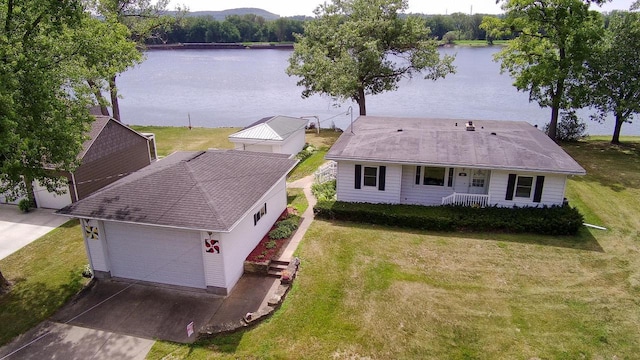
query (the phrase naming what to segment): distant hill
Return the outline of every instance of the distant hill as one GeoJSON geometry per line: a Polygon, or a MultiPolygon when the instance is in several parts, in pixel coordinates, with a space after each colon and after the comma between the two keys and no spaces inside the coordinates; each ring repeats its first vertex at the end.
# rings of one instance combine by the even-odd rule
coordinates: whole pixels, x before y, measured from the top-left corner
{"type": "Polygon", "coordinates": [[[262,9],[254,8],[237,8],[233,9],[218,11],[196,11],[190,12],[186,15],[190,17],[210,16],[216,20],[222,21],[228,16],[233,15],[237,15],[241,16],[249,14],[252,14],[263,17],[266,20],[277,20],[280,16],[267,11],[262,9]]]}

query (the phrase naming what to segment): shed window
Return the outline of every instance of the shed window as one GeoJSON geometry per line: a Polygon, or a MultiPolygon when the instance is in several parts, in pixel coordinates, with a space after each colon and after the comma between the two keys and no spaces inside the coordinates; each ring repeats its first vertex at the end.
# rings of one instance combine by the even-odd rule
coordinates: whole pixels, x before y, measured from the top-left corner
{"type": "Polygon", "coordinates": [[[266,203],[255,213],[254,214],[254,227],[259,221],[259,220],[267,214],[267,205],[266,203]]]}
{"type": "Polygon", "coordinates": [[[440,167],[424,167],[423,178],[423,185],[444,186],[445,182],[445,178],[446,168],[440,167]]]}
{"type": "Polygon", "coordinates": [[[376,187],[377,185],[377,171],[378,171],[377,167],[366,167],[365,165],[364,169],[364,173],[363,182],[364,186],[369,186],[376,187]]]}
{"type": "Polygon", "coordinates": [[[517,178],[515,190],[515,197],[524,198],[530,198],[532,189],[533,181],[533,177],[529,176],[518,176],[517,178]]]}

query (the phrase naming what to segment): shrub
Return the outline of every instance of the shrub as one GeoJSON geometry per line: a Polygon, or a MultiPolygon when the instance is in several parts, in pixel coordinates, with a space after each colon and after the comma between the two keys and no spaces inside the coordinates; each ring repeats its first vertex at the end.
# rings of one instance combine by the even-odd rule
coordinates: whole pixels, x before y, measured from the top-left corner
{"type": "Polygon", "coordinates": [[[34,205],[32,201],[28,199],[23,199],[18,202],[18,208],[23,212],[29,212],[29,211],[33,206],[34,205]]]}
{"type": "Polygon", "coordinates": [[[314,183],[312,186],[312,194],[316,197],[318,201],[330,201],[335,199],[336,191],[336,180],[333,180],[322,183],[314,183]]]}
{"type": "Polygon", "coordinates": [[[582,226],[583,217],[577,210],[568,206],[561,206],[534,208],[501,208],[497,207],[481,208],[446,206],[438,206],[430,207],[414,205],[398,205],[332,202],[324,201],[317,204],[314,209],[317,218],[341,220],[416,229],[438,231],[493,231],[519,233],[530,233],[550,235],[575,235],[582,226]]]}
{"type": "MultiPolygon", "coordinates": [[[[561,141],[574,142],[586,137],[586,124],[578,118],[577,114],[573,111],[562,112],[561,118],[558,122],[557,128],[556,139],[561,141]]],[[[546,124],[543,129],[545,133],[548,133],[549,127],[550,125],[546,124]]]]}
{"type": "Polygon", "coordinates": [[[291,215],[285,219],[277,222],[276,224],[276,228],[270,231],[268,235],[271,240],[288,238],[292,235],[294,231],[299,227],[300,217],[296,215],[291,215]]]}
{"type": "Polygon", "coordinates": [[[265,245],[265,248],[268,249],[272,249],[276,247],[277,245],[277,243],[273,240],[268,241],[265,245]]]}
{"type": "Polygon", "coordinates": [[[301,162],[302,162],[311,156],[318,151],[318,149],[311,145],[307,143],[303,148],[295,157],[301,162]]]}

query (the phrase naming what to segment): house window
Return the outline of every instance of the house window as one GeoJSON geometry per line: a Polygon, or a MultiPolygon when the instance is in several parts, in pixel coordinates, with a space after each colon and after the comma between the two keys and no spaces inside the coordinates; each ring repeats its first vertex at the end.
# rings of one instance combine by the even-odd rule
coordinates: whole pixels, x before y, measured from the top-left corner
{"type": "Polygon", "coordinates": [[[481,188],[485,186],[485,179],[483,178],[473,178],[472,181],[471,186],[474,187],[481,187],[481,188]]]}
{"type": "Polygon", "coordinates": [[[254,214],[254,227],[259,221],[259,220],[267,214],[267,205],[266,203],[255,213],[254,214]]]}
{"type": "Polygon", "coordinates": [[[366,167],[365,165],[364,170],[364,175],[363,180],[364,186],[369,186],[376,187],[377,185],[377,167],[366,167]]]}
{"type": "Polygon", "coordinates": [[[423,176],[423,185],[444,186],[445,178],[446,168],[438,167],[424,167],[423,176]]]}
{"type": "Polygon", "coordinates": [[[530,198],[532,189],[533,181],[533,177],[527,176],[518,176],[517,178],[515,190],[515,197],[524,198],[530,198]]]}
{"type": "Polygon", "coordinates": [[[453,185],[454,172],[454,168],[449,168],[448,175],[448,180],[447,185],[448,187],[452,187],[453,185]]]}

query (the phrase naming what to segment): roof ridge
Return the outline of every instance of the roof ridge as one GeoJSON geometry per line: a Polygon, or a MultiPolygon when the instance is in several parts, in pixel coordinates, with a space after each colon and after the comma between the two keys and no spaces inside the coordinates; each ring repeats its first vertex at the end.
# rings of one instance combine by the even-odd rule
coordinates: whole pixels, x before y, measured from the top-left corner
{"type": "Polygon", "coordinates": [[[201,182],[196,179],[192,166],[189,162],[205,154],[207,152],[203,152],[185,162],[184,165],[189,175],[194,181],[195,185],[202,196],[206,199],[206,203],[210,210],[213,216],[218,222],[224,224],[227,228],[228,226],[225,220],[220,216],[218,212],[213,205],[213,200],[206,190],[203,188],[201,182]]]}
{"type": "Polygon", "coordinates": [[[95,142],[106,126],[113,118],[106,116],[94,116],[94,121],[90,125],[88,132],[89,137],[87,146],[83,147],[82,151],[78,155],[78,159],[83,159],[95,142]],[[91,136],[93,124],[102,117],[106,117],[107,119],[100,127],[96,133],[93,137],[91,136]]]}

